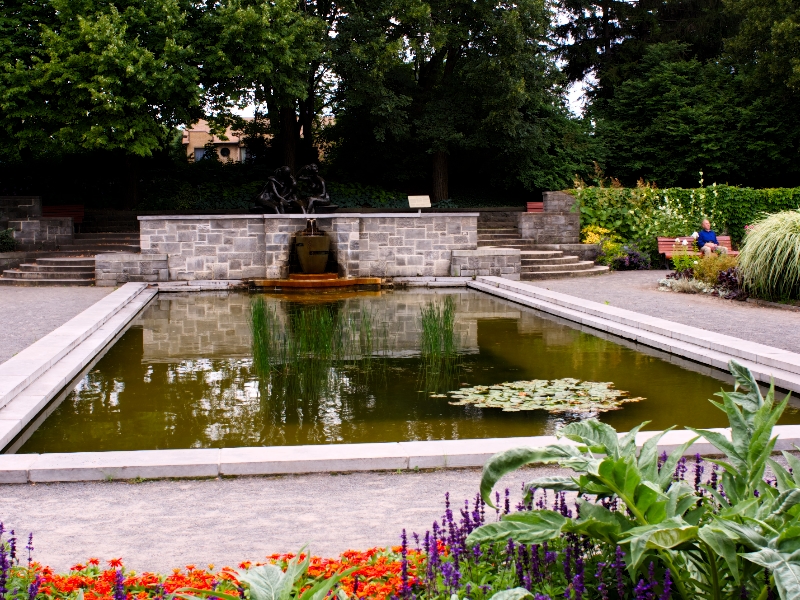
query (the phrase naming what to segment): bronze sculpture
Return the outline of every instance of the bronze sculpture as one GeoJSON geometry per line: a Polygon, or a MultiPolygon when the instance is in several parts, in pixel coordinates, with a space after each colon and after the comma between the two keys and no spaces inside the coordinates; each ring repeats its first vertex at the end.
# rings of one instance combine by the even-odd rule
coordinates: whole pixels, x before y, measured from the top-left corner
{"type": "Polygon", "coordinates": [[[288,166],[283,166],[279,168],[269,177],[263,190],[256,199],[257,207],[268,208],[279,214],[283,214],[287,212],[301,212],[305,214],[312,214],[318,212],[332,212],[337,206],[332,205],[325,181],[320,175],[316,164],[310,164],[299,169],[298,178],[302,185],[298,187],[298,181],[293,176],[288,166]]]}

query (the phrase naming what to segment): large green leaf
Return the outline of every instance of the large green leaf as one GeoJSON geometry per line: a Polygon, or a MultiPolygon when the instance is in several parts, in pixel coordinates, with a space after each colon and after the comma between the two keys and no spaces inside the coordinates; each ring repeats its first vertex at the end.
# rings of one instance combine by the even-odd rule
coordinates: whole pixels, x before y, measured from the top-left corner
{"type": "Polygon", "coordinates": [[[289,600],[295,583],[307,570],[310,560],[310,556],[306,555],[301,562],[300,557],[304,551],[304,547],[289,561],[285,572],[275,565],[268,564],[237,572],[239,580],[249,586],[251,600],[289,600]]]}
{"type": "Polygon", "coordinates": [[[636,451],[636,435],[641,429],[643,427],[650,423],[650,421],[646,421],[631,429],[630,431],[620,438],[618,442],[619,454],[623,456],[626,455],[635,455],[636,451]]]}
{"type": "Polygon", "coordinates": [[[527,494],[531,493],[534,489],[546,489],[558,491],[579,491],[580,489],[579,484],[571,477],[552,476],[548,477],[537,478],[529,482],[526,482],[527,494]]]}
{"type": "Polygon", "coordinates": [[[573,447],[564,445],[552,445],[541,448],[531,448],[523,447],[511,449],[494,455],[484,465],[480,487],[481,496],[490,507],[494,508],[491,497],[492,488],[502,476],[527,464],[558,462],[563,459],[576,456],[580,454],[579,450],[573,447]]]}
{"type": "Polygon", "coordinates": [[[770,548],[763,548],[756,552],[742,554],[744,559],[768,569],[773,573],[775,584],[782,600],[795,600],[800,598],[800,551],[790,554],[781,553],[770,548]]]}
{"type": "Polygon", "coordinates": [[[664,435],[675,427],[671,427],[654,435],[646,440],[642,446],[638,459],[638,466],[643,478],[650,481],[658,482],[658,443],[664,435]]]}
{"type": "Polygon", "coordinates": [[[712,525],[705,525],[698,530],[698,537],[717,555],[723,558],[735,580],[738,586],[740,579],[740,572],[738,564],[738,559],[735,541],[724,528],[712,525]]]}
{"type": "Polygon", "coordinates": [[[473,531],[467,538],[467,544],[480,544],[490,542],[504,542],[510,538],[519,543],[532,544],[542,543],[559,536],[569,520],[558,513],[548,510],[524,511],[504,516],[501,521],[484,525],[473,531]]]}
{"type": "Polygon", "coordinates": [[[621,544],[630,545],[630,560],[627,565],[631,572],[635,572],[639,569],[646,554],[647,550],[664,550],[689,541],[695,538],[697,533],[697,527],[686,524],[682,519],[670,519],[658,524],[636,527],[628,530],[620,541],[621,544]]]}
{"type": "Polygon", "coordinates": [[[570,532],[586,535],[594,539],[601,539],[614,546],[618,545],[620,537],[628,530],[635,526],[629,519],[619,512],[610,510],[598,504],[581,499],[578,501],[580,510],[580,518],[573,523],[565,526],[570,532]]]}
{"type": "Polygon", "coordinates": [[[328,595],[331,589],[341,580],[360,568],[356,566],[336,574],[317,582],[299,596],[299,600],[324,600],[328,595]]]}
{"type": "Polygon", "coordinates": [[[691,447],[698,438],[695,437],[689,440],[688,440],[669,455],[659,471],[658,478],[658,482],[662,490],[666,490],[671,484],[676,467],[679,461],[686,453],[689,447],[691,447]]]}
{"type": "Polygon", "coordinates": [[[619,447],[619,439],[616,431],[609,425],[601,422],[595,419],[586,419],[588,420],[574,422],[564,426],[558,434],[576,442],[584,444],[593,452],[598,452],[609,455],[614,458],[619,458],[620,454],[619,447]]]}

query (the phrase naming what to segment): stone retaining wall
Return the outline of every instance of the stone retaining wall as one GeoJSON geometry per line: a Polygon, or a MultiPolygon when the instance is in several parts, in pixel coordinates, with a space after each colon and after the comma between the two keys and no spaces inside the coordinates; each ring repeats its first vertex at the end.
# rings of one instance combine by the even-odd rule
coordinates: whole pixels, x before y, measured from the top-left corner
{"type": "Polygon", "coordinates": [[[508,279],[519,280],[521,268],[521,256],[519,248],[483,247],[473,250],[456,250],[452,252],[451,267],[451,276],[456,277],[491,276],[500,276],[508,279]]]}
{"type": "Polygon", "coordinates": [[[41,198],[37,196],[0,196],[0,221],[17,220],[42,217],[42,209],[41,198]]]}
{"type": "Polygon", "coordinates": [[[73,241],[73,221],[71,217],[38,217],[34,219],[10,219],[7,226],[14,230],[13,236],[17,244],[17,251],[51,250],[63,246],[71,245],[73,241]]]}
{"type": "Polygon", "coordinates": [[[96,286],[113,286],[129,282],[161,282],[168,281],[168,258],[166,254],[109,253],[95,255],[95,276],[96,286]]]}
{"type": "MultiPolygon", "coordinates": [[[[169,281],[218,280],[253,278],[278,279],[288,277],[292,236],[306,225],[306,215],[229,215],[225,216],[174,216],[140,217],[140,243],[143,254],[164,254],[168,256],[169,281]]],[[[450,272],[451,254],[453,250],[474,249],[477,245],[477,213],[397,214],[346,214],[316,215],[318,226],[332,237],[331,248],[341,277],[375,276],[447,276],[450,272]]]]}
{"type": "Polygon", "coordinates": [[[564,192],[543,192],[544,212],[540,213],[518,213],[518,227],[522,238],[532,240],[537,244],[577,244],[580,240],[580,215],[575,203],[575,198],[564,192]]]}

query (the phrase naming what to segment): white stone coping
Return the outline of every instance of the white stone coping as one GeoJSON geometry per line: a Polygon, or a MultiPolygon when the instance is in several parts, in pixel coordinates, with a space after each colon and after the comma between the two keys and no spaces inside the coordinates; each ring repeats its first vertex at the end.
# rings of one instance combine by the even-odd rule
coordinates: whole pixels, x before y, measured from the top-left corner
{"type": "Polygon", "coordinates": [[[101,261],[118,262],[141,261],[161,261],[168,260],[168,254],[153,254],[131,253],[120,253],[103,253],[95,255],[95,259],[97,262],[101,261]]]}
{"type": "Polygon", "coordinates": [[[398,276],[390,278],[393,283],[402,285],[406,287],[466,287],[468,281],[472,281],[472,277],[420,276],[416,277],[410,276],[398,276]]]}
{"type": "Polygon", "coordinates": [[[157,288],[159,293],[170,292],[190,292],[213,291],[227,291],[244,286],[245,282],[242,280],[193,280],[189,281],[173,281],[153,283],[157,288]]]}
{"type": "Polygon", "coordinates": [[[138,221],[159,220],[175,220],[238,219],[313,219],[322,220],[338,218],[414,218],[437,217],[478,217],[480,212],[446,213],[442,212],[430,213],[423,213],[418,211],[405,213],[332,213],[310,214],[278,214],[272,213],[262,214],[258,213],[248,214],[192,215],[168,215],[158,216],[154,215],[138,216],[138,221]]]}
{"type": "Polygon", "coordinates": [[[0,408],[5,406],[14,398],[75,349],[148,287],[143,283],[127,283],[64,324],[0,365],[0,408]]]}
{"type": "MultiPolygon", "coordinates": [[[[50,367],[41,375],[37,377],[23,390],[0,408],[0,448],[8,446],[66,386],[88,366],[96,362],[102,357],[103,351],[157,293],[155,289],[147,288],[142,284],[129,283],[122,287],[133,286],[139,289],[139,293],[132,297],[124,297],[128,301],[122,307],[109,314],[109,310],[105,314],[106,318],[100,326],[94,327],[91,321],[87,322],[87,336],[76,336],[75,340],[83,338],[80,342],[73,345],[73,349],[65,354],[60,360],[53,361],[50,367]]],[[[102,300],[91,307],[97,307],[104,301],[102,300]]],[[[109,296],[122,292],[122,288],[109,296]]]]}
{"type": "MultiPolygon", "coordinates": [[[[576,445],[571,441],[550,436],[378,443],[170,450],[0,455],[0,483],[58,482],[145,478],[181,478],[272,475],[331,472],[480,467],[495,453],[521,446],[540,447],[555,443],[576,445]]],[[[779,437],[775,450],[793,450],[795,445],[800,443],[800,426],[775,426],[774,433],[779,437]]],[[[686,430],[675,430],[666,433],[659,442],[658,449],[670,453],[696,435],[686,430]]],[[[700,438],[686,451],[686,455],[719,453],[711,444],[700,438]]],[[[635,438],[639,447],[656,432],[640,432],[635,438]]],[[[730,439],[730,429],[713,429],[723,433],[730,439]]]]}
{"type": "Polygon", "coordinates": [[[773,378],[777,387],[800,392],[800,354],[678,323],[544,289],[526,282],[518,282],[498,277],[481,277],[467,283],[468,287],[476,289],[556,315],[625,338],[725,370],[729,361],[733,359],[750,369],[758,381],[768,382],[773,378]]]}

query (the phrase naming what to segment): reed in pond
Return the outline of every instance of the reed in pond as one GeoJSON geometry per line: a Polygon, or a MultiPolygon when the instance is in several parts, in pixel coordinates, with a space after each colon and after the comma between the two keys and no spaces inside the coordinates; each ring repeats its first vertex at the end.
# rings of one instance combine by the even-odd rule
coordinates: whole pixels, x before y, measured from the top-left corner
{"type": "Polygon", "coordinates": [[[270,386],[292,395],[298,394],[317,397],[331,386],[338,370],[347,370],[347,377],[356,381],[385,374],[386,361],[390,352],[390,339],[387,326],[377,322],[374,314],[362,307],[358,312],[342,315],[337,305],[332,304],[316,306],[290,306],[282,319],[275,304],[257,296],[251,303],[251,321],[254,369],[262,378],[270,380],[270,386]]]}
{"type": "Polygon", "coordinates": [[[420,380],[425,392],[437,392],[448,387],[460,375],[463,365],[463,356],[460,352],[455,327],[456,304],[452,296],[445,296],[442,301],[431,301],[422,307],[420,315],[421,329],[421,361],[420,380]]]}

